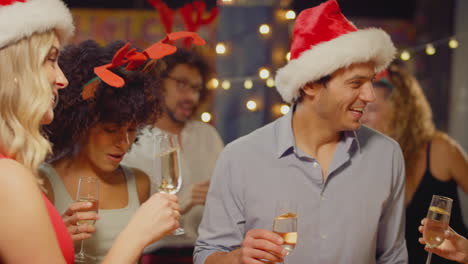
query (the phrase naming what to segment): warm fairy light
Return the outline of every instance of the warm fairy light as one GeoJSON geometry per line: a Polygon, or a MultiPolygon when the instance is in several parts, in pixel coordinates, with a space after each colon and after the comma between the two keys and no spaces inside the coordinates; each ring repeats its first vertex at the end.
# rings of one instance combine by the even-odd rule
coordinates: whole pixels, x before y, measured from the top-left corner
{"type": "Polygon", "coordinates": [[[209,83],[209,87],[212,89],[216,89],[218,87],[219,83],[218,79],[214,78],[210,80],[209,83]]]}
{"type": "Polygon", "coordinates": [[[253,84],[252,80],[248,79],[244,81],[244,88],[247,89],[251,89],[253,86],[253,84]]]}
{"type": "Polygon", "coordinates": [[[259,69],[259,77],[262,79],[267,79],[270,75],[270,71],[266,68],[263,67],[259,69]]]}
{"type": "Polygon", "coordinates": [[[281,104],[280,110],[281,114],[286,115],[290,110],[290,106],[285,104],[283,104],[282,106],[281,104]]]}
{"type": "Polygon", "coordinates": [[[453,49],[457,48],[459,44],[457,40],[455,38],[451,38],[448,43],[448,46],[453,49]]]}
{"type": "Polygon", "coordinates": [[[270,32],[270,26],[266,24],[262,24],[259,28],[259,32],[264,35],[269,34],[270,32]]]}
{"type": "Polygon", "coordinates": [[[223,81],[221,85],[224,90],[229,90],[231,88],[231,84],[230,81],[226,80],[224,81],[223,81]]]}
{"type": "Polygon", "coordinates": [[[400,58],[404,61],[406,61],[410,59],[411,57],[410,53],[409,52],[405,50],[405,51],[402,52],[400,56],[400,58]]]}
{"type": "Polygon", "coordinates": [[[427,44],[426,47],[425,51],[427,55],[433,55],[437,52],[436,51],[435,47],[431,44],[427,44]]]}
{"type": "Polygon", "coordinates": [[[275,82],[273,78],[268,78],[266,82],[267,87],[271,88],[275,86],[275,82]]]}
{"type": "Polygon", "coordinates": [[[219,54],[225,54],[226,52],[226,47],[224,43],[218,43],[216,46],[216,53],[219,54]]]}
{"type": "Polygon", "coordinates": [[[285,18],[288,20],[292,20],[296,18],[296,13],[292,10],[288,10],[285,14],[285,18]]]}
{"type": "Polygon", "coordinates": [[[233,0],[222,0],[223,3],[227,3],[228,4],[233,2],[233,0]]]}
{"type": "Polygon", "coordinates": [[[251,111],[255,111],[257,108],[257,103],[253,100],[249,100],[248,102],[247,100],[246,107],[247,109],[251,111]]]}
{"type": "Polygon", "coordinates": [[[201,120],[206,123],[210,122],[212,118],[212,115],[208,112],[203,112],[201,115],[201,120]]]}
{"type": "Polygon", "coordinates": [[[285,57],[287,61],[290,61],[291,54],[292,53],[288,52],[285,57]]]}

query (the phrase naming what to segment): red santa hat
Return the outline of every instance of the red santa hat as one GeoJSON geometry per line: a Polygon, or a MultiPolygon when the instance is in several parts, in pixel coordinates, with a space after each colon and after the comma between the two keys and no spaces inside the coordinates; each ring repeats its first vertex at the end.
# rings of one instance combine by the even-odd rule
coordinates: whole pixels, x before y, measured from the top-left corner
{"type": "Polygon", "coordinates": [[[49,30],[54,29],[61,43],[65,44],[69,38],[73,35],[74,29],[73,20],[69,10],[61,0],[0,0],[0,49],[16,42],[37,32],[45,32],[49,30]]]}
{"type": "Polygon", "coordinates": [[[330,0],[315,7],[307,9],[301,12],[296,21],[293,32],[290,54],[292,58],[286,65],[278,70],[275,81],[277,89],[284,101],[291,103],[298,98],[300,89],[309,82],[315,81],[351,64],[371,61],[375,62],[375,72],[379,72],[387,67],[394,57],[396,50],[388,34],[381,29],[373,28],[358,30],[342,13],[336,0],[330,0]]]}

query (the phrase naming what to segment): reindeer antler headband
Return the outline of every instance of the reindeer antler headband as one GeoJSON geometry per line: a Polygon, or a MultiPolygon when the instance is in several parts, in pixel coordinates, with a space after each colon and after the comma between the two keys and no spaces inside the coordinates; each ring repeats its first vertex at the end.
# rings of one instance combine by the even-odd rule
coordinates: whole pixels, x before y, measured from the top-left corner
{"type": "Polygon", "coordinates": [[[145,63],[148,59],[155,60],[160,59],[168,55],[175,53],[177,49],[177,47],[171,44],[177,40],[190,38],[195,45],[204,45],[205,41],[194,32],[175,32],[167,34],[165,38],[147,48],[143,52],[139,52],[134,49],[130,49],[130,43],[126,43],[123,47],[116,52],[111,62],[111,63],[100,66],[94,68],[94,72],[97,76],[84,85],[82,93],[82,98],[86,100],[93,97],[101,80],[102,81],[115,88],[122,88],[125,84],[124,79],[110,70],[115,68],[120,67],[126,64],[125,69],[129,71],[133,71],[145,63]]]}

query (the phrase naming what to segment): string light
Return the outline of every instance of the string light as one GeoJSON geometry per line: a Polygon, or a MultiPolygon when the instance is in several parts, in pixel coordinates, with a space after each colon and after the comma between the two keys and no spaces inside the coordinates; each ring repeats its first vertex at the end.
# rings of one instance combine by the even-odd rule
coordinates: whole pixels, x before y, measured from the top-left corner
{"type": "Polygon", "coordinates": [[[229,90],[231,88],[231,84],[230,81],[226,80],[224,80],[221,85],[224,90],[229,90]]]}
{"type": "Polygon", "coordinates": [[[288,10],[285,14],[285,18],[288,20],[292,20],[296,18],[296,13],[292,10],[288,10]]]}
{"type": "Polygon", "coordinates": [[[263,67],[259,69],[259,77],[262,79],[267,79],[270,75],[270,71],[266,68],[263,67]]]}
{"type": "Polygon", "coordinates": [[[448,43],[448,46],[453,49],[457,48],[459,44],[458,45],[458,41],[454,38],[451,38],[448,43]]]}
{"type": "Polygon", "coordinates": [[[270,26],[266,24],[262,24],[259,28],[259,32],[264,35],[269,34],[270,32],[270,26]]]}
{"type": "Polygon", "coordinates": [[[210,80],[209,83],[208,87],[211,89],[216,89],[218,87],[219,83],[218,79],[214,78],[210,80]]]}
{"type": "Polygon", "coordinates": [[[282,106],[281,104],[280,110],[281,114],[286,115],[290,110],[290,106],[285,104],[283,104],[282,106]]]}
{"type": "Polygon", "coordinates": [[[226,47],[224,43],[218,43],[216,46],[215,51],[216,49],[216,53],[221,55],[226,53],[226,47]]]}
{"type": "Polygon", "coordinates": [[[247,109],[251,111],[253,111],[257,110],[257,103],[253,100],[249,100],[248,102],[247,100],[246,107],[247,109]]]}
{"type": "Polygon", "coordinates": [[[212,118],[212,115],[208,112],[203,112],[201,115],[201,120],[206,123],[210,122],[212,118]]]}
{"type": "Polygon", "coordinates": [[[430,56],[435,54],[436,52],[436,51],[435,47],[431,44],[427,44],[426,47],[425,51],[427,55],[431,55],[430,56]]]}
{"type": "Polygon", "coordinates": [[[410,59],[411,57],[410,53],[407,51],[405,50],[401,53],[400,58],[404,61],[406,61],[410,59]]]}
{"type": "Polygon", "coordinates": [[[253,87],[253,83],[252,80],[248,79],[247,78],[244,82],[244,88],[247,89],[251,89],[253,87]]]}
{"type": "Polygon", "coordinates": [[[271,88],[275,86],[275,82],[273,78],[268,78],[266,82],[267,87],[271,88]]]}

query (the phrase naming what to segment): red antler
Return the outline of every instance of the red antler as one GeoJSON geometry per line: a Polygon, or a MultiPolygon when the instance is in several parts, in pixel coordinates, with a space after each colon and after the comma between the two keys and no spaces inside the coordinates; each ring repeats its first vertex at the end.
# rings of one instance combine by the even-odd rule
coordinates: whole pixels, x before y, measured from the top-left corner
{"type": "MultiPolygon", "coordinates": [[[[155,60],[174,53],[178,49],[173,44],[176,40],[183,39],[191,40],[196,45],[204,45],[206,42],[194,32],[176,32],[167,34],[165,38],[149,47],[142,52],[137,52],[136,49],[130,49],[130,43],[127,43],[115,53],[111,63],[93,68],[94,72],[99,78],[101,80],[111,86],[117,88],[123,87],[125,84],[125,80],[110,70],[121,66],[127,64],[126,69],[130,71],[136,69],[143,64],[149,59],[155,60]]],[[[85,100],[94,97],[94,93],[97,88],[97,82],[93,82],[84,86],[82,94],[82,98],[85,100]]]]}
{"type": "Polygon", "coordinates": [[[153,7],[159,11],[160,18],[163,25],[164,25],[165,31],[167,33],[171,33],[174,22],[174,11],[168,7],[166,3],[165,3],[160,0],[148,0],[148,1],[153,7]]]}
{"type": "MultiPolygon", "coordinates": [[[[206,3],[203,1],[195,1],[192,3],[188,3],[179,9],[184,22],[184,24],[187,30],[193,32],[197,32],[199,28],[203,25],[209,24],[214,21],[220,11],[217,7],[213,7],[207,18],[203,18],[203,14],[205,13],[206,9],[206,3]],[[195,17],[193,14],[195,10],[195,17]]],[[[190,42],[185,41],[184,45],[188,47],[190,46],[190,42]]]]}

